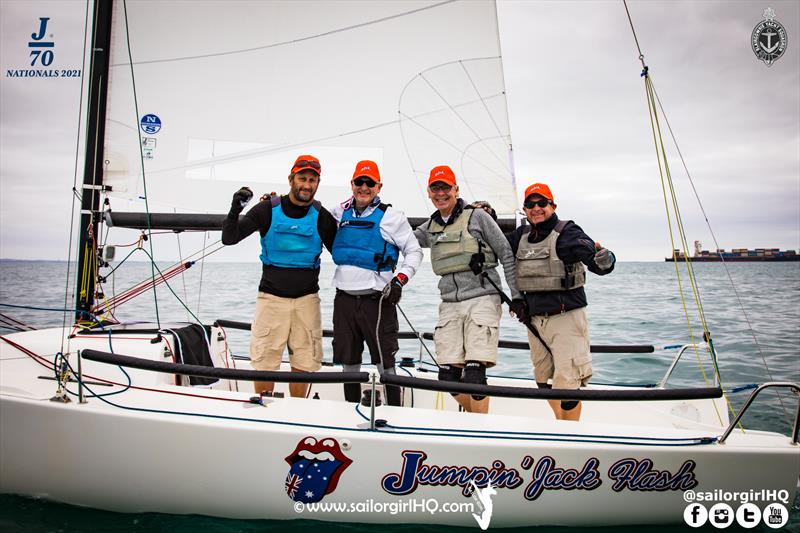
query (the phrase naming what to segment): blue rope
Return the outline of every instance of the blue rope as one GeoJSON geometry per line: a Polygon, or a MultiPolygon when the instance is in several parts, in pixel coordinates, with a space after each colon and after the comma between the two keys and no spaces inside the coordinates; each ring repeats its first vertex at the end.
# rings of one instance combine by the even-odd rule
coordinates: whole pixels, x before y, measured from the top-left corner
{"type": "MultiPolygon", "coordinates": [[[[674,446],[716,443],[717,437],[677,438],[645,437],[602,435],[599,438],[614,439],[618,440],[596,440],[586,439],[587,435],[558,433],[544,433],[484,430],[455,429],[437,428],[441,431],[448,431],[466,433],[466,435],[462,435],[450,433],[433,433],[426,428],[407,426],[398,426],[387,424],[390,429],[401,430],[424,435],[473,437],[488,438],[498,438],[524,440],[553,440],[569,442],[612,443],[620,444],[619,440],[627,441],[633,441],[637,444],[655,446],[674,446]],[[536,437],[522,438],[516,436],[540,436],[536,437]],[[559,439],[550,437],[568,437],[570,438],[559,439]],[[635,442],[643,440],[659,442],[635,442]],[[685,443],[679,441],[697,441],[685,443]]],[[[370,420],[360,410],[360,405],[356,405],[356,412],[366,420],[370,420]]]]}
{"type": "Polygon", "coordinates": [[[755,389],[759,386],[756,384],[747,384],[742,386],[736,387],[730,390],[726,391],[729,395],[730,394],[741,392],[747,390],[755,389]]]}
{"type": "Polygon", "coordinates": [[[72,312],[81,313],[95,319],[99,320],[97,316],[87,311],[76,309],[52,308],[37,307],[31,306],[16,305],[12,304],[0,303],[0,306],[7,307],[23,309],[37,310],[42,311],[49,311],[62,313],[67,312],[72,312]]]}

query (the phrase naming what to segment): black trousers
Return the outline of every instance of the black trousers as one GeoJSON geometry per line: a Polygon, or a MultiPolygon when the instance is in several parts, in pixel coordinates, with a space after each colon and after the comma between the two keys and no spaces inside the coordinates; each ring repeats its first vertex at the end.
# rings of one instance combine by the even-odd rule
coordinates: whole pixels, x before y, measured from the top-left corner
{"type": "Polygon", "coordinates": [[[372,364],[381,364],[381,358],[378,349],[379,341],[383,357],[383,368],[392,368],[395,364],[395,355],[399,348],[398,337],[399,326],[397,316],[396,306],[384,302],[381,309],[380,329],[376,338],[376,329],[380,294],[372,295],[354,296],[338,289],[334,301],[333,324],[334,329],[333,346],[333,362],[337,364],[361,364],[365,341],[369,350],[372,364]]]}

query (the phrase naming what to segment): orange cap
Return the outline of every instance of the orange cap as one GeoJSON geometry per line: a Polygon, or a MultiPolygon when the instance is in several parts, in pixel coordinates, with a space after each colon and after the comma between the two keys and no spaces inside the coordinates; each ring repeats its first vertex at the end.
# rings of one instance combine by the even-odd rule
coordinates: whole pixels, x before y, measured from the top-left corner
{"type": "Polygon", "coordinates": [[[452,170],[449,166],[443,165],[435,167],[430,171],[430,175],[428,183],[429,186],[435,182],[440,181],[448,184],[452,186],[456,185],[456,178],[452,170]]]}
{"type": "Polygon", "coordinates": [[[352,179],[354,180],[359,177],[367,177],[376,182],[381,182],[378,166],[375,162],[368,160],[362,160],[356,164],[352,179]]]}
{"type": "Polygon", "coordinates": [[[301,155],[297,157],[297,158],[291,170],[292,174],[304,170],[311,170],[317,173],[317,174],[321,174],[321,166],[319,160],[315,157],[311,155],[301,155]]]}
{"type": "Polygon", "coordinates": [[[554,198],[552,193],[550,189],[546,184],[540,183],[534,183],[525,190],[524,197],[525,201],[530,196],[535,194],[546,198],[552,202],[554,202],[554,198]]]}

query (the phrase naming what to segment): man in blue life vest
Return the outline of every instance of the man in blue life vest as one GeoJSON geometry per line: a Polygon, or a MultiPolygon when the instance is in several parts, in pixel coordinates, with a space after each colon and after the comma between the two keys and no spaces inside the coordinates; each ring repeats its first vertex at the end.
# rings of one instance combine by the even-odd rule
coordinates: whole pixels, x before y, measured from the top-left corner
{"type": "MultiPolygon", "coordinates": [[[[288,195],[268,197],[253,207],[240,220],[239,215],[254,194],[246,186],[235,193],[227,218],[223,221],[222,242],[227,245],[236,244],[255,231],[260,231],[262,273],[251,332],[250,354],[252,366],[259,370],[278,371],[287,342],[291,348],[290,361],[293,372],[313,372],[319,370],[323,356],[319,288],[320,257],[323,245],[332,252],[337,224],[331,214],[314,199],[320,181],[321,167],[318,159],[310,155],[301,155],[295,160],[288,178],[290,189],[288,195]]],[[[292,383],[288,386],[293,397],[306,397],[308,390],[308,383],[292,383]]],[[[271,392],[275,384],[271,382],[255,382],[255,392],[271,392]]]]}
{"type": "MultiPolygon", "coordinates": [[[[333,316],[334,334],[333,342],[334,362],[342,365],[345,372],[359,372],[365,341],[369,350],[372,363],[376,365],[380,373],[395,374],[395,355],[398,350],[398,322],[396,306],[400,300],[403,286],[413,277],[423,258],[423,253],[403,212],[381,201],[379,196],[382,186],[379,169],[375,162],[364,160],[357,164],[351,180],[352,196],[333,210],[332,214],[340,223],[331,255],[337,266],[334,276],[336,291],[333,316]],[[397,265],[401,254],[403,264],[397,265]]],[[[345,400],[358,403],[360,396],[360,384],[344,384],[345,400]]],[[[386,385],[387,404],[401,406],[400,387],[386,385]]]]}
{"type": "MultiPolygon", "coordinates": [[[[441,298],[438,321],[434,335],[440,380],[486,385],[486,369],[496,364],[501,314],[501,300],[495,288],[478,274],[483,270],[498,287],[501,282],[495,266],[502,264],[506,280],[515,299],[520,297],[516,289],[514,259],[507,241],[495,220],[486,210],[466,205],[458,196],[459,191],[453,171],[447,166],[439,166],[431,169],[428,185],[428,195],[436,209],[429,219],[414,231],[422,248],[431,248],[431,262],[434,273],[440,276],[439,287],[441,298]]],[[[490,398],[478,395],[455,394],[455,398],[466,411],[480,413],[488,412],[490,398]]]]}
{"type": "MultiPolygon", "coordinates": [[[[523,208],[530,225],[522,226],[506,235],[516,258],[516,284],[523,297],[512,302],[512,311],[522,323],[531,323],[542,339],[538,339],[529,331],[528,335],[536,382],[540,388],[577,389],[587,385],[592,373],[589,333],[586,311],[587,301],[583,286],[586,278],[584,264],[594,274],[605,275],[613,271],[615,263],[614,254],[586,235],[581,228],[572,221],[559,219],[555,213],[556,206],[552,192],[546,184],[534,183],[526,189],[523,208]]],[[[557,419],[578,421],[581,413],[581,402],[573,400],[550,400],[549,403],[557,419]]]]}

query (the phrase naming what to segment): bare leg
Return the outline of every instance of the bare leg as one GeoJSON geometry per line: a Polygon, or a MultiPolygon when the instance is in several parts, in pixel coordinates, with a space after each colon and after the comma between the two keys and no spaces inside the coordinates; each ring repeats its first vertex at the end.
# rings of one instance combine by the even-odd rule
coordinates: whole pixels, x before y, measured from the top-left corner
{"type": "Polygon", "coordinates": [[[560,400],[548,400],[548,402],[550,406],[554,413],[556,419],[562,419],[562,413],[561,404],[560,400]]]}
{"type": "Polygon", "coordinates": [[[274,383],[272,382],[255,381],[254,384],[255,393],[260,394],[264,392],[272,392],[274,388],[274,383]]]}
{"type": "Polygon", "coordinates": [[[453,396],[453,397],[465,411],[470,412],[471,406],[471,397],[466,394],[457,394],[453,396]]]}
{"type": "Polygon", "coordinates": [[[488,413],[490,400],[488,396],[483,398],[482,400],[477,400],[468,395],[471,405],[468,411],[475,413],[488,413]]]}
{"type": "MultiPolygon", "coordinates": [[[[290,383],[289,386],[290,396],[298,398],[303,398],[307,397],[309,384],[307,383],[290,383]]],[[[305,372],[294,367],[291,367],[292,372],[305,372]]]]}
{"type": "Polygon", "coordinates": [[[582,403],[578,401],[578,405],[574,408],[570,410],[565,410],[561,409],[561,417],[556,417],[562,420],[579,421],[582,407],[582,403]]]}

